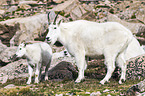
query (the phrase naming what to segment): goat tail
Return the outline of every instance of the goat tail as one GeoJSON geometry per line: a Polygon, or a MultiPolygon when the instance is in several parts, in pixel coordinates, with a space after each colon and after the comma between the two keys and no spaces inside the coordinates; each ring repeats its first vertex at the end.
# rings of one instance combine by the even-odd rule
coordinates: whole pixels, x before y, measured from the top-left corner
{"type": "Polygon", "coordinates": [[[129,45],[132,41],[133,40],[133,36],[129,37],[126,41],[126,42],[121,49],[121,50],[118,55],[124,52],[125,54],[126,52],[126,51],[129,45]]]}

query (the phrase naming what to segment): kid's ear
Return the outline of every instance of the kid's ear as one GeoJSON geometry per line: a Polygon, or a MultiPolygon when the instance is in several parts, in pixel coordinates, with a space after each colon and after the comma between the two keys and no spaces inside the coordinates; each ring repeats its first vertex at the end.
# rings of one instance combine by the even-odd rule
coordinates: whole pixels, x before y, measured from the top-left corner
{"type": "Polygon", "coordinates": [[[20,43],[25,47],[27,43],[26,44],[26,40],[25,42],[24,40],[20,43]]]}
{"type": "Polygon", "coordinates": [[[24,47],[26,47],[27,43],[24,43],[24,47]]]}
{"type": "Polygon", "coordinates": [[[24,42],[20,44],[23,46],[24,48],[27,44],[24,42]]]}

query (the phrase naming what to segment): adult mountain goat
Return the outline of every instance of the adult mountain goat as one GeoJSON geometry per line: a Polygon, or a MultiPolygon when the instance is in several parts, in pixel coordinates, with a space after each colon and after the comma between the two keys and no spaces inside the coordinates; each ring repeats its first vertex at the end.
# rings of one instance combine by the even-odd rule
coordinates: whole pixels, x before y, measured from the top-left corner
{"type": "Polygon", "coordinates": [[[41,74],[41,70],[42,66],[46,66],[45,71],[45,80],[48,80],[48,69],[50,65],[52,56],[52,51],[51,47],[46,43],[43,42],[39,43],[35,43],[31,44],[21,43],[18,47],[17,51],[15,55],[17,57],[22,57],[24,55],[26,56],[28,63],[28,67],[29,77],[27,83],[28,84],[32,83],[31,82],[32,75],[33,73],[34,68],[35,70],[35,83],[39,83],[39,81],[41,74]]]}
{"type": "Polygon", "coordinates": [[[104,55],[105,59],[105,63],[107,67],[107,73],[103,80],[100,81],[101,84],[105,84],[103,83],[108,82],[111,76],[114,71],[115,67],[116,60],[121,69],[121,76],[119,82],[119,84],[122,84],[122,80],[126,80],[125,76],[126,74],[127,65],[126,64],[126,60],[124,56],[124,52],[125,52],[129,44],[132,40],[133,36],[130,30],[129,30],[122,25],[118,23],[114,22],[99,23],[83,20],[79,20],[71,22],[65,23],[60,23],[62,22],[57,23],[56,21],[57,15],[55,19],[49,26],[49,32],[46,37],[48,43],[53,44],[57,41],[57,40],[61,42],[71,55],[75,57],[77,67],[78,67],[79,72],[78,77],[75,82],[77,83],[82,82],[80,81],[84,79],[84,71],[87,67],[87,60],[85,60],[85,57],[92,57],[94,58],[100,55],[104,55]]]}

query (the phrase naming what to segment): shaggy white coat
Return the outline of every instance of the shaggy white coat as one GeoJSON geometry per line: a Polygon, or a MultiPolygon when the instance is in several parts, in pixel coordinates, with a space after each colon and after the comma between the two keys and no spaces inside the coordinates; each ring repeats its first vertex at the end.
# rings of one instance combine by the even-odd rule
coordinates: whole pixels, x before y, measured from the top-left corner
{"type": "Polygon", "coordinates": [[[46,43],[42,42],[41,43],[37,43],[31,44],[26,45],[23,43],[19,45],[16,53],[17,57],[21,57],[25,55],[27,59],[28,63],[28,67],[29,77],[27,83],[28,84],[30,84],[32,80],[31,80],[33,73],[33,69],[35,73],[35,83],[39,83],[41,75],[41,70],[42,66],[46,66],[45,71],[45,80],[48,80],[48,69],[50,65],[52,56],[52,51],[51,47],[46,43]]]}
{"type": "Polygon", "coordinates": [[[103,83],[108,82],[111,76],[114,71],[115,67],[115,62],[117,62],[122,71],[121,73],[121,77],[120,78],[119,83],[122,84],[122,80],[126,81],[125,80],[126,70],[127,69],[126,60],[125,56],[126,50],[128,46],[132,42],[133,36],[130,30],[129,30],[122,25],[116,22],[113,22],[99,23],[83,20],[78,20],[72,22],[56,24],[51,23],[49,27],[49,32],[46,37],[46,38],[50,44],[54,44],[57,40],[61,42],[65,47],[71,55],[75,57],[77,67],[78,67],[79,72],[78,77],[75,82],[79,83],[80,81],[84,79],[84,71],[87,67],[87,59],[86,61],[85,57],[90,57],[94,58],[100,56],[100,55],[104,55],[105,59],[105,63],[107,67],[107,73],[103,80],[100,81],[101,84],[105,84],[103,83]]]}

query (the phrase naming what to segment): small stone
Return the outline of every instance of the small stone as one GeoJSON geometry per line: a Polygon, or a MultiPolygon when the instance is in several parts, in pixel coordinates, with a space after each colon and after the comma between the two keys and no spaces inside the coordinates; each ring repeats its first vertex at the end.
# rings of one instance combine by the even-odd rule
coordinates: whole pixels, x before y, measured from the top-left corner
{"type": "Polygon", "coordinates": [[[85,94],[90,94],[90,92],[86,92],[85,94]]]}
{"type": "Polygon", "coordinates": [[[73,93],[66,93],[66,95],[71,96],[73,96],[73,93]]]}
{"type": "Polygon", "coordinates": [[[63,94],[57,94],[54,96],[63,96],[63,94]]]}
{"type": "Polygon", "coordinates": [[[95,92],[99,95],[101,95],[101,92],[99,91],[95,92]]]}
{"type": "Polygon", "coordinates": [[[14,84],[10,84],[6,86],[3,88],[7,88],[6,89],[15,87],[15,85],[14,84]]]}
{"type": "Polygon", "coordinates": [[[100,96],[101,95],[100,91],[96,91],[98,92],[94,92],[89,95],[91,96],[100,96]]]}
{"type": "Polygon", "coordinates": [[[102,92],[106,93],[104,92],[109,92],[111,90],[106,89],[102,92]]]}

